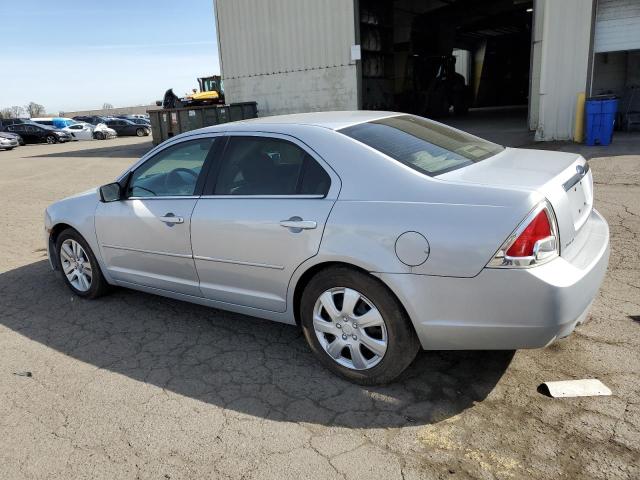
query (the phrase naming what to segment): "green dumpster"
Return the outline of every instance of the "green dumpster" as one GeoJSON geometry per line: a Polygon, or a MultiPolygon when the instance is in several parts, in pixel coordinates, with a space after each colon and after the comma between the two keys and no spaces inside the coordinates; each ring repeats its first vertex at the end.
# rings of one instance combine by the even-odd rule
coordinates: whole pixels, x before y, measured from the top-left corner
{"type": "Polygon", "coordinates": [[[213,105],[168,109],[154,109],[146,111],[150,116],[153,144],[157,145],[170,138],[181,133],[213,125],[257,117],[257,102],[242,102],[226,105],[213,105]]]}

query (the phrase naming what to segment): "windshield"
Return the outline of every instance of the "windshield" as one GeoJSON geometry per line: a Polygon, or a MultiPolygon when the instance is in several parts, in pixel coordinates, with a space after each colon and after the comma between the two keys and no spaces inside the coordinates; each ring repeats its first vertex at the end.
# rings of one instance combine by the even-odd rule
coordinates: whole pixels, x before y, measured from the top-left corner
{"type": "Polygon", "coordinates": [[[403,115],[364,123],[341,129],[339,132],[363,143],[408,166],[426,175],[433,176],[463,167],[490,157],[502,151],[504,147],[443,125],[423,118],[409,115],[403,115]]]}

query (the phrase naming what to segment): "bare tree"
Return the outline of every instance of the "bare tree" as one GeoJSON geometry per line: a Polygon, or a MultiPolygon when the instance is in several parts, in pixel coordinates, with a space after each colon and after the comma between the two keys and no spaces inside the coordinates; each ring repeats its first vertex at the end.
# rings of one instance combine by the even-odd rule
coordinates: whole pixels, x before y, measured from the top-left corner
{"type": "Polygon", "coordinates": [[[24,107],[28,115],[32,118],[40,116],[44,114],[45,113],[45,109],[43,105],[39,104],[36,103],[32,101],[24,107]]]}
{"type": "Polygon", "coordinates": [[[23,107],[19,106],[12,106],[11,108],[10,106],[11,116],[10,118],[18,118],[24,114],[24,110],[23,107]]]}
{"type": "Polygon", "coordinates": [[[12,113],[10,108],[4,108],[0,109],[0,119],[5,118],[11,118],[11,115],[12,113]]]}
{"type": "Polygon", "coordinates": [[[105,110],[110,110],[114,108],[114,106],[110,103],[107,102],[103,104],[102,109],[105,110]]]}

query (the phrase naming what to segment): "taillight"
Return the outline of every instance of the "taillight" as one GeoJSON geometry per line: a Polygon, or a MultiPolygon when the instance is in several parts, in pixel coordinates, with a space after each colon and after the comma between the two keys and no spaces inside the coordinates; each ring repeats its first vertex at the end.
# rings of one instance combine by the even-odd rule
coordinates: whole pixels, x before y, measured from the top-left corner
{"type": "Polygon", "coordinates": [[[509,237],[500,248],[488,265],[490,267],[526,267],[541,264],[559,255],[557,225],[553,211],[548,202],[544,201],[534,208],[520,225],[509,237]]]}
{"type": "Polygon", "coordinates": [[[551,236],[551,229],[547,215],[545,210],[541,210],[516,239],[514,243],[507,249],[506,256],[513,257],[522,257],[533,256],[533,249],[536,242],[547,237],[551,236]]]}

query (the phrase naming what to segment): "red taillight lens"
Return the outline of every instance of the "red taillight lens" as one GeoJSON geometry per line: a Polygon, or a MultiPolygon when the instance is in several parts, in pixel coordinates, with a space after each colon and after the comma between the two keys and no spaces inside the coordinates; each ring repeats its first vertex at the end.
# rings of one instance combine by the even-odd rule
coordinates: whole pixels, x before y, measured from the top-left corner
{"type": "Polygon", "coordinates": [[[512,257],[529,257],[534,255],[533,249],[534,245],[537,241],[545,238],[551,236],[551,229],[548,217],[545,210],[541,210],[515,241],[508,249],[505,256],[512,257]]]}

